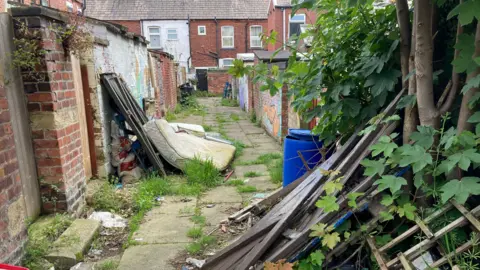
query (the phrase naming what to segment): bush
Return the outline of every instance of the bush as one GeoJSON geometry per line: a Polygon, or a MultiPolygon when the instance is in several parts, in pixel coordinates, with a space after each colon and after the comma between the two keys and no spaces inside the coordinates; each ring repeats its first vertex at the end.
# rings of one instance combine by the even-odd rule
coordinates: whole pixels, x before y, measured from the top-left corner
{"type": "Polygon", "coordinates": [[[238,107],[239,105],[238,101],[233,99],[228,99],[222,98],[221,103],[222,106],[231,107],[238,107]]]}
{"type": "Polygon", "coordinates": [[[122,209],[128,208],[128,202],[124,197],[117,193],[115,187],[107,183],[105,183],[93,196],[93,208],[98,211],[107,211],[118,212],[122,209]]]}

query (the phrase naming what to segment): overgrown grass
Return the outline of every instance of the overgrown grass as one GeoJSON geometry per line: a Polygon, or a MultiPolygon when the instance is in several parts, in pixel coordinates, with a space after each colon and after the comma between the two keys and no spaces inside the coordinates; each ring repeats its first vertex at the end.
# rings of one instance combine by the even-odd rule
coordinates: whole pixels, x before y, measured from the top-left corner
{"type": "Polygon", "coordinates": [[[257,172],[251,171],[247,172],[245,172],[244,175],[244,177],[256,177],[261,176],[261,174],[257,172]]]}
{"type": "Polygon", "coordinates": [[[237,186],[237,191],[240,193],[247,193],[256,192],[257,190],[258,189],[254,186],[248,185],[240,185],[242,186],[237,186]]]}
{"type": "Polygon", "coordinates": [[[237,158],[242,155],[242,154],[244,150],[245,147],[246,149],[246,145],[242,142],[237,140],[233,140],[233,146],[237,147],[236,148],[235,154],[235,158],[237,158]]]}
{"type": "Polygon", "coordinates": [[[250,161],[238,162],[237,161],[236,165],[256,165],[263,164],[268,165],[276,160],[281,159],[282,159],[283,155],[279,153],[268,153],[260,156],[255,160],[250,161]]]}
{"type": "Polygon", "coordinates": [[[216,117],[217,124],[218,122],[220,125],[226,122],[226,120],[223,116],[222,114],[218,114],[217,112],[216,117]]]}
{"type": "Polygon", "coordinates": [[[203,227],[194,227],[190,229],[189,229],[187,233],[187,236],[193,239],[197,239],[201,237],[203,233],[202,228],[203,227]]]}
{"type": "Polygon", "coordinates": [[[190,219],[193,223],[200,226],[204,226],[206,222],[206,217],[199,214],[197,214],[193,216],[190,219]]]}
{"type": "Polygon", "coordinates": [[[205,131],[205,132],[209,132],[213,131],[213,127],[209,125],[203,125],[203,127],[205,131]]]}
{"type": "Polygon", "coordinates": [[[206,108],[198,103],[198,102],[195,96],[187,96],[189,97],[185,97],[182,101],[181,104],[177,104],[177,105],[173,111],[167,111],[166,114],[165,119],[170,122],[176,120],[180,118],[184,118],[191,115],[195,115],[202,116],[206,115],[206,108]]]}
{"type": "Polygon", "coordinates": [[[118,212],[122,209],[128,208],[129,203],[124,197],[117,193],[115,187],[108,183],[104,183],[98,191],[94,193],[92,202],[92,206],[95,210],[100,211],[105,211],[118,212]]]}
{"type": "Polygon", "coordinates": [[[211,93],[207,91],[202,91],[198,90],[194,92],[194,96],[199,97],[219,97],[223,95],[221,94],[211,93]]]}
{"type": "Polygon", "coordinates": [[[250,114],[249,118],[251,123],[257,123],[257,119],[255,111],[252,111],[250,114]]]}
{"type": "Polygon", "coordinates": [[[184,171],[187,178],[187,181],[189,184],[205,186],[205,187],[209,188],[217,186],[221,180],[220,173],[213,163],[213,160],[208,160],[204,161],[197,157],[196,156],[193,160],[186,161],[184,171]]]}
{"type": "Polygon", "coordinates": [[[233,99],[228,99],[222,98],[221,103],[222,106],[231,107],[238,107],[239,105],[238,101],[233,99]]]}
{"type": "Polygon", "coordinates": [[[238,179],[232,179],[234,180],[230,180],[225,183],[226,185],[233,186],[240,186],[245,184],[246,183],[242,180],[238,179]]]}
{"type": "Polygon", "coordinates": [[[282,183],[283,177],[283,159],[279,159],[281,160],[276,160],[270,165],[268,167],[269,174],[272,182],[278,184],[282,183]]]}
{"type": "Polygon", "coordinates": [[[212,236],[202,236],[200,239],[195,242],[188,245],[187,244],[186,250],[189,254],[194,255],[198,255],[202,254],[205,249],[211,246],[216,243],[216,238],[212,236]]]}
{"type": "Polygon", "coordinates": [[[95,265],[95,270],[114,270],[118,268],[119,262],[116,260],[107,260],[103,262],[95,265]]]}
{"type": "Polygon", "coordinates": [[[233,121],[238,122],[240,119],[239,115],[234,113],[233,112],[230,116],[233,121]]]}
{"type": "Polygon", "coordinates": [[[68,228],[74,219],[66,215],[60,214],[56,214],[51,220],[47,220],[45,216],[45,223],[39,222],[30,226],[28,230],[28,241],[25,250],[25,255],[21,264],[30,269],[45,269],[44,260],[45,256],[50,252],[51,252],[54,247],[53,242],[68,228]]]}

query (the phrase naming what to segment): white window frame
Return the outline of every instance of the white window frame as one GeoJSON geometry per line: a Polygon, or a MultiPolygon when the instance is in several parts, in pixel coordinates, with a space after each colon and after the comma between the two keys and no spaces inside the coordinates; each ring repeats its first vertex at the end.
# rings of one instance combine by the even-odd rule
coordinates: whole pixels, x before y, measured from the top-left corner
{"type": "Polygon", "coordinates": [[[49,1],[47,0],[41,0],[40,2],[42,6],[50,7],[49,6],[49,1]]]}
{"type": "Polygon", "coordinates": [[[290,24],[292,23],[296,23],[302,25],[304,25],[306,22],[306,14],[295,14],[293,17],[290,15],[288,27],[288,37],[290,37],[290,24]],[[294,19],[292,18],[296,16],[303,16],[303,19],[301,20],[294,19]]]}
{"type": "Polygon", "coordinates": [[[149,47],[152,48],[161,48],[161,28],[158,26],[149,26],[148,29],[148,39],[150,42],[149,47]],[[151,40],[151,36],[153,35],[158,36],[159,38],[160,43],[158,47],[152,46],[151,40]],[[151,29],[158,29],[158,33],[151,33],[151,29]]]}
{"type": "Polygon", "coordinates": [[[73,3],[71,2],[66,1],[65,4],[66,2],[66,7],[68,12],[73,12],[73,3]]]}
{"type": "Polygon", "coordinates": [[[167,40],[171,40],[170,41],[174,40],[178,40],[178,30],[175,28],[168,28],[166,29],[167,31],[167,40]],[[176,38],[174,39],[169,38],[170,33],[168,32],[171,30],[175,30],[175,32],[176,38]]]}
{"type": "Polygon", "coordinates": [[[222,48],[226,49],[230,49],[235,47],[234,42],[235,44],[234,39],[234,35],[235,33],[234,26],[222,26],[221,29],[221,38],[222,48]],[[231,27],[233,31],[233,35],[231,36],[224,36],[223,33],[223,29],[228,27],[231,27]],[[232,46],[225,46],[224,43],[224,38],[232,38],[232,46]]]}
{"type": "Polygon", "coordinates": [[[206,35],[206,26],[204,25],[199,25],[198,28],[198,35],[206,35]],[[204,31],[202,34],[200,30],[202,27],[204,30],[204,31]]]}
{"type": "Polygon", "coordinates": [[[236,59],[232,58],[222,58],[221,60],[220,58],[220,63],[219,63],[221,68],[226,67],[232,67],[233,65],[233,61],[236,59]],[[225,65],[224,62],[226,60],[231,60],[232,62],[232,64],[230,65],[225,65]]]}
{"type": "Polygon", "coordinates": [[[260,25],[254,25],[250,26],[250,47],[253,48],[262,48],[263,46],[263,42],[260,36],[253,36],[252,33],[252,28],[257,27],[261,28],[260,29],[260,33],[263,33],[263,27],[260,25]],[[260,45],[258,46],[253,45],[252,41],[257,41],[257,37],[260,42],[260,45]]]}

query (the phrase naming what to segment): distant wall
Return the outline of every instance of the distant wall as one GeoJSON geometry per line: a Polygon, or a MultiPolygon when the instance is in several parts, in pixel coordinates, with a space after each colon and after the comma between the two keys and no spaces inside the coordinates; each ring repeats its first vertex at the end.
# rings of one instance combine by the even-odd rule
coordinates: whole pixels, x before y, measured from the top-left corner
{"type": "Polygon", "coordinates": [[[208,70],[207,72],[208,88],[208,92],[211,93],[218,94],[222,94],[224,90],[225,85],[226,81],[232,83],[232,77],[228,72],[227,70],[208,70]]]}
{"type": "Polygon", "coordinates": [[[128,21],[122,20],[124,21],[109,21],[116,24],[119,24],[127,28],[127,31],[130,32],[134,33],[137,35],[142,35],[142,29],[141,22],[137,20],[138,21],[128,21]]]}

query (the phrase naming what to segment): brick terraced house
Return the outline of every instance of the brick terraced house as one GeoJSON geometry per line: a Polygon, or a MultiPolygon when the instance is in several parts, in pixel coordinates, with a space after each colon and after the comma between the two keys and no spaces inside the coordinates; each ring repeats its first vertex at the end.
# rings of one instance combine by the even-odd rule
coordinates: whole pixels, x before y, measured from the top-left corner
{"type": "Polygon", "coordinates": [[[12,6],[19,5],[39,5],[73,13],[82,14],[84,4],[84,0],[0,0],[0,12],[4,11],[8,8],[12,6]]]}

